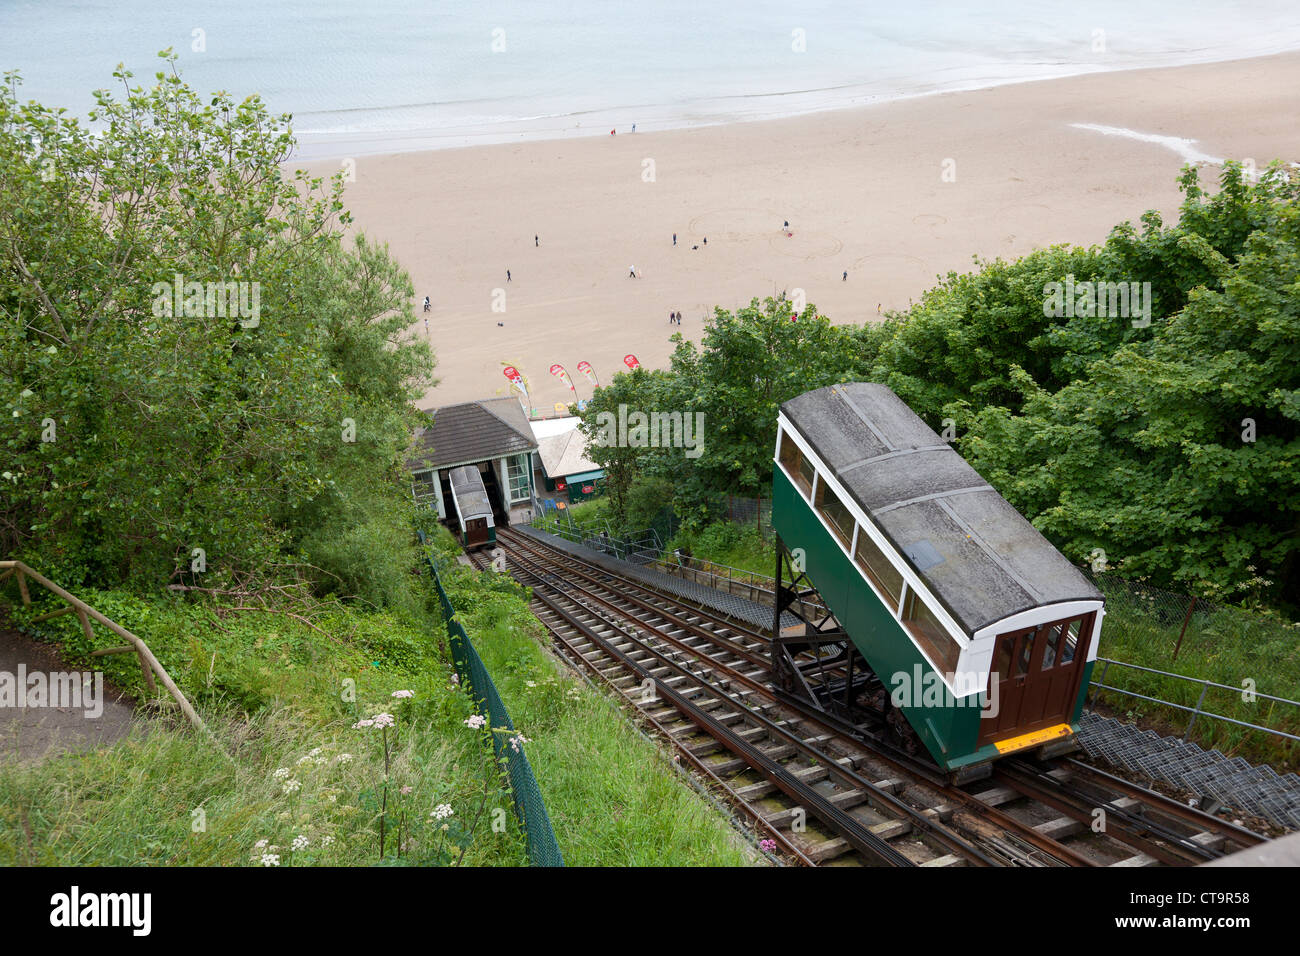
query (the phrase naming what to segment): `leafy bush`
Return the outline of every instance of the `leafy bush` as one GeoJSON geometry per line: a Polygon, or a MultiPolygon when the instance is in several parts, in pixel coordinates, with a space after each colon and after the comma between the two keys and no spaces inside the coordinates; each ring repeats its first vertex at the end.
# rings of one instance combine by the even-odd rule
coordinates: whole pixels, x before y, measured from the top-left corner
{"type": "Polygon", "coordinates": [[[123,93],[96,92],[95,133],[66,113],[19,102],[16,75],[0,88],[0,312],[0,554],[22,557],[70,587],[130,585],[152,592],[179,579],[193,586],[228,588],[234,581],[291,579],[315,561],[321,578],[377,604],[410,605],[399,578],[402,558],[380,543],[402,520],[401,503],[408,493],[401,463],[416,416],[409,402],[432,382],[433,354],[405,330],[413,323],[411,282],[385,249],[360,236],[345,245],[341,173],[328,182],[281,169],[294,145],[285,117],[272,117],[256,96],[237,102],[225,93],[204,100],[179,79],[172,58],[151,89],[131,85],[131,74],[118,72],[123,93]]]}

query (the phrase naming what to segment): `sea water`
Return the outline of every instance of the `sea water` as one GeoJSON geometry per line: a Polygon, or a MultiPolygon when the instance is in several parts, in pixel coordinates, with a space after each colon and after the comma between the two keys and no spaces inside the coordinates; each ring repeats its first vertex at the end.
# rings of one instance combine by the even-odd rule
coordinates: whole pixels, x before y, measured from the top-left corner
{"type": "Polygon", "coordinates": [[[1092,72],[1242,58],[1300,48],[1300,0],[1061,0],[905,0],[901,2],[794,0],[363,0],[0,0],[0,69],[22,71],[23,96],[83,113],[92,106],[92,89],[113,86],[112,71],[120,61],[145,83],[161,65],[156,52],[174,48],[184,79],[201,92],[259,93],[274,111],[292,113],[302,157],[338,156],[546,138],[645,131],[792,115],[921,94],[1092,72]]]}

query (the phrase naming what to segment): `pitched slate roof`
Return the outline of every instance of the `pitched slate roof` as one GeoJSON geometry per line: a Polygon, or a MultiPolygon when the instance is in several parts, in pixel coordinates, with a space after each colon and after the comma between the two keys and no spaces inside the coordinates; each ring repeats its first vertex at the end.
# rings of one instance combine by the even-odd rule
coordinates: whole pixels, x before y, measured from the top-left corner
{"type": "Polygon", "coordinates": [[[508,455],[535,451],[538,447],[518,400],[510,396],[452,405],[428,411],[432,423],[416,436],[407,463],[410,472],[476,462],[508,455]]]}
{"type": "Polygon", "coordinates": [[[586,454],[587,448],[585,437],[577,427],[563,433],[544,437],[538,440],[538,454],[546,475],[552,479],[561,479],[586,472],[601,471],[600,467],[589,459],[586,454]]]}
{"type": "Polygon", "coordinates": [[[1102,593],[887,386],[871,383],[847,383],[808,392],[783,404],[780,410],[832,470],[842,486],[895,547],[967,634],[1021,611],[1048,604],[1074,600],[1102,600],[1102,593]]]}

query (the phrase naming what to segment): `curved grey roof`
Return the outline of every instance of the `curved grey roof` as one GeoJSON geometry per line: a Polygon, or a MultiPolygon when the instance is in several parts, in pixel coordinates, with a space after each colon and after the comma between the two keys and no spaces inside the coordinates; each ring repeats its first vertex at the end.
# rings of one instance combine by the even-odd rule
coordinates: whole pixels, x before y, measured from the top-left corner
{"type": "Polygon", "coordinates": [[[490,525],[493,512],[479,469],[475,466],[465,466],[450,470],[450,482],[457,509],[463,522],[472,518],[488,516],[490,525]]]}
{"type": "Polygon", "coordinates": [[[889,388],[875,383],[845,383],[806,393],[782,404],[781,411],[834,473],[839,482],[889,540],[968,635],[1010,615],[1044,605],[1075,600],[1103,600],[1100,591],[889,388]]]}

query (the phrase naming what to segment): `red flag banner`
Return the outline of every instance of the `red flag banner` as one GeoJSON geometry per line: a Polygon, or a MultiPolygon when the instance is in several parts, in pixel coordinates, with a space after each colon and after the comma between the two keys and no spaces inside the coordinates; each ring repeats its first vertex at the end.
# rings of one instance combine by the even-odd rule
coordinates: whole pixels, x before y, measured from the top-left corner
{"type": "Polygon", "coordinates": [[[585,375],[595,388],[599,388],[600,384],[594,369],[590,363],[586,361],[580,361],[577,366],[578,370],[585,375]]]}
{"type": "Polygon", "coordinates": [[[513,366],[504,366],[503,373],[513,386],[519,389],[523,396],[526,404],[532,404],[521,373],[513,366]]]}
{"type": "Polygon", "coordinates": [[[573,391],[575,400],[577,399],[577,392],[564,367],[557,363],[550,366],[550,373],[561,381],[573,391]]]}
{"type": "Polygon", "coordinates": [[[630,370],[634,370],[640,367],[640,362],[634,354],[629,354],[624,357],[623,361],[630,370]]]}

